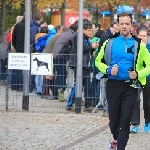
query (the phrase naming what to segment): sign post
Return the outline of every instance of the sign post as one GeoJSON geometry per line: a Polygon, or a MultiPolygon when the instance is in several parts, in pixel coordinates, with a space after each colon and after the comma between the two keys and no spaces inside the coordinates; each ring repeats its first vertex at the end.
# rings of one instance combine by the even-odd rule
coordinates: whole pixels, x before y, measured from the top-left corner
{"type": "Polygon", "coordinates": [[[83,51],[83,0],[79,0],[79,15],[78,30],[78,34],[77,49],[77,69],[76,73],[77,71],[76,76],[76,90],[75,105],[75,113],[81,113],[81,109],[82,93],[82,67],[83,51]]]}
{"type": "MultiPolygon", "coordinates": [[[[29,54],[30,54],[30,12],[31,0],[25,0],[25,40],[24,49],[24,53],[29,54]]],[[[24,72],[23,91],[23,95],[22,106],[22,110],[29,110],[29,70],[25,70],[24,72]]]]}

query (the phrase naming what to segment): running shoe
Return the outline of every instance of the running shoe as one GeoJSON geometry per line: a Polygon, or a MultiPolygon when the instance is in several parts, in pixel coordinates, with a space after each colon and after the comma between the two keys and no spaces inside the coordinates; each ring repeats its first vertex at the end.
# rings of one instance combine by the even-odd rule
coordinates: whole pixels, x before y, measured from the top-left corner
{"type": "Polygon", "coordinates": [[[150,130],[150,123],[146,123],[144,126],[144,132],[149,132],[150,130]]]}
{"type": "Polygon", "coordinates": [[[139,126],[137,125],[135,126],[134,126],[130,129],[130,133],[138,133],[139,131],[139,126]]]}
{"type": "Polygon", "coordinates": [[[117,144],[113,139],[109,144],[109,149],[107,150],[117,150],[117,144]]]}

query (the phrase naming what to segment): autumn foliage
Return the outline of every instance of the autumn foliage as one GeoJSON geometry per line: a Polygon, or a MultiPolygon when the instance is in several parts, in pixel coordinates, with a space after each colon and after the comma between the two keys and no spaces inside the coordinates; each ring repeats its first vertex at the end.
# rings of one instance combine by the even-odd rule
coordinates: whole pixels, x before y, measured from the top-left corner
{"type": "MultiPolygon", "coordinates": [[[[136,8],[136,11],[140,11],[141,8],[146,9],[146,8],[150,8],[150,0],[83,0],[84,2],[84,6],[87,8],[93,7],[100,10],[101,11],[110,10],[108,11],[113,11],[115,8],[116,7],[120,5],[128,5],[132,6],[136,8]]],[[[63,3],[66,3],[67,8],[71,9],[78,10],[79,4],[79,0],[31,0],[32,5],[34,2],[38,9],[53,8],[61,8],[63,3]]],[[[18,9],[22,6],[20,5],[25,3],[23,2],[26,0],[6,0],[7,4],[11,4],[13,8],[18,9]]],[[[0,0],[0,5],[2,1],[3,0],[0,0]]]]}

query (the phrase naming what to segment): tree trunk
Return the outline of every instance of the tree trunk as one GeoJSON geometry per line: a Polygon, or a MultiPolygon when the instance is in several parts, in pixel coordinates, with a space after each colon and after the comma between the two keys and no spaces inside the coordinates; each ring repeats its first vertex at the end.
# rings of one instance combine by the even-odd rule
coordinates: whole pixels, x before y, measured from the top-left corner
{"type": "Polygon", "coordinates": [[[114,22],[114,18],[115,10],[111,5],[112,4],[108,4],[109,6],[109,10],[111,14],[110,15],[111,23],[114,22]]]}
{"type": "Polygon", "coordinates": [[[25,11],[25,7],[24,3],[21,3],[20,14],[22,17],[24,15],[25,11]]]}
{"type": "Polygon", "coordinates": [[[37,5],[36,4],[32,4],[32,18],[34,21],[36,12],[37,5]]]}
{"type": "Polygon", "coordinates": [[[97,7],[96,9],[96,27],[98,27],[99,21],[99,15],[97,7]]]}
{"type": "Polygon", "coordinates": [[[31,1],[32,5],[32,19],[34,20],[35,19],[35,15],[37,8],[37,0],[33,0],[31,1]]]}
{"type": "Polygon", "coordinates": [[[140,20],[140,13],[141,7],[139,7],[139,5],[141,1],[142,0],[136,0],[136,2],[134,6],[134,19],[136,20],[140,20]]]}
{"type": "Polygon", "coordinates": [[[61,12],[61,24],[64,25],[65,25],[65,4],[66,6],[65,0],[64,0],[64,4],[63,2],[62,6],[60,10],[61,12]]]}
{"type": "Polygon", "coordinates": [[[136,3],[134,7],[135,12],[134,13],[134,18],[135,20],[139,20],[139,17],[138,12],[139,14],[138,9],[138,4],[136,3]]]}
{"type": "Polygon", "coordinates": [[[5,31],[4,32],[5,27],[5,23],[6,13],[6,0],[2,0],[1,11],[1,15],[0,28],[0,38],[1,36],[0,41],[1,42],[2,35],[3,35],[5,31]]]}
{"type": "Polygon", "coordinates": [[[90,12],[92,16],[94,13],[94,0],[91,0],[91,7],[90,12]]]}

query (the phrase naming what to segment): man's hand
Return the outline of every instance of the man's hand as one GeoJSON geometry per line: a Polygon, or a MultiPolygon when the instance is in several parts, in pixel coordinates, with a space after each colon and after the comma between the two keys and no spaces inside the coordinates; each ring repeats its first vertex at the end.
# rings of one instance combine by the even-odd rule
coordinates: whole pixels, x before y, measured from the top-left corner
{"type": "Polygon", "coordinates": [[[129,75],[130,79],[136,79],[137,77],[137,73],[134,71],[129,71],[129,75]]]}
{"type": "Polygon", "coordinates": [[[118,67],[116,63],[112,68],[111,70],[111,74],[112,76],[116,76],[118,72],[118,67]]]}
{"type": "Polygon", "coordinates": [[[92,44],[92,48],[95,49],[99,46],[98,42],[93,42],[92,44]]]}

